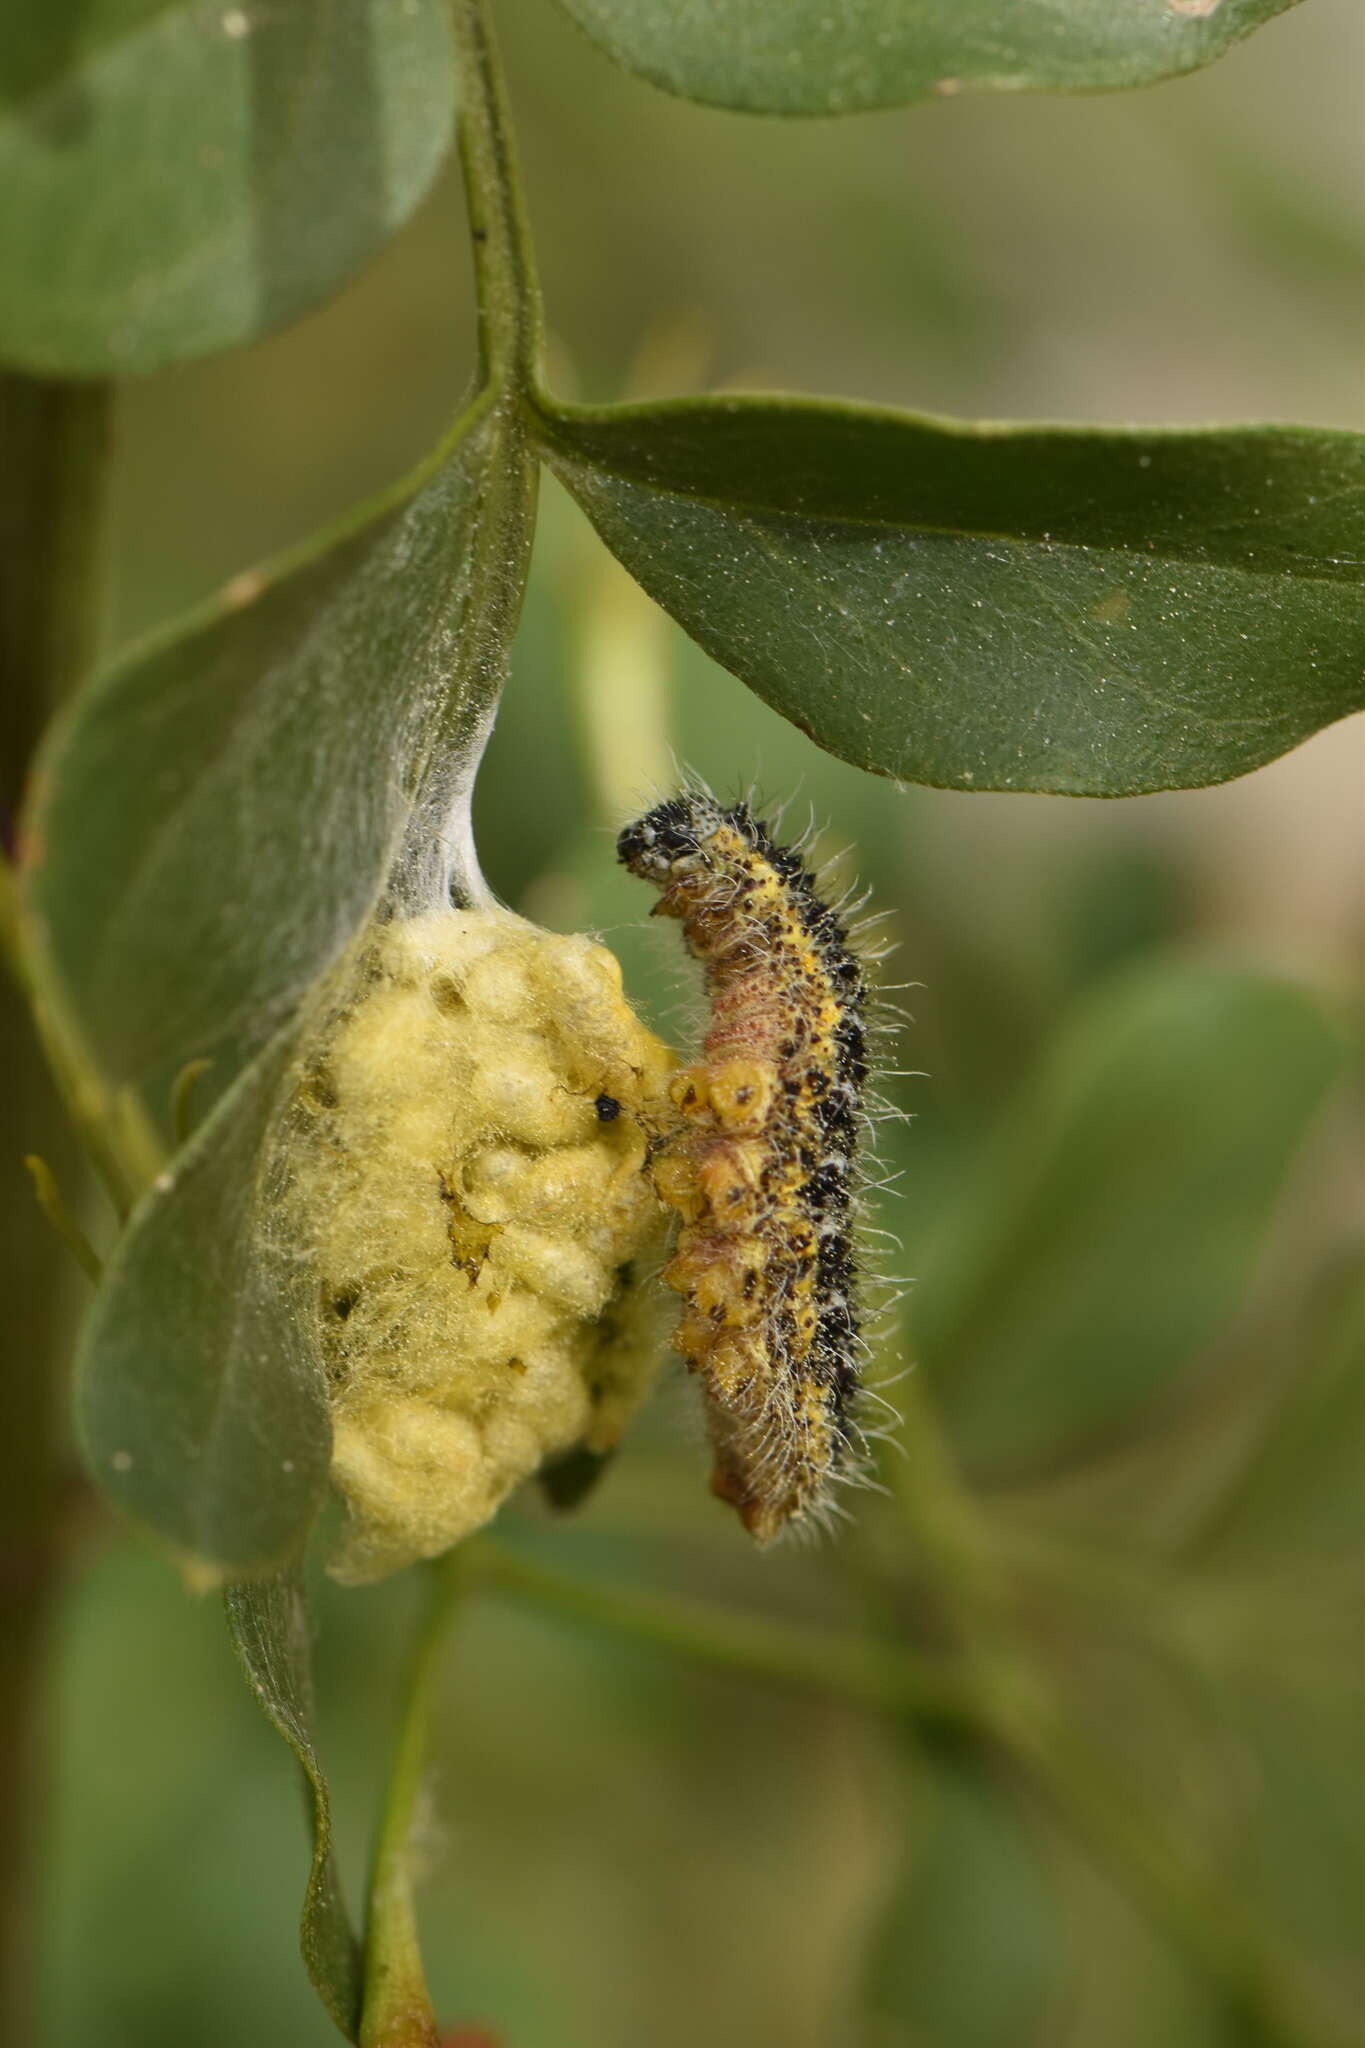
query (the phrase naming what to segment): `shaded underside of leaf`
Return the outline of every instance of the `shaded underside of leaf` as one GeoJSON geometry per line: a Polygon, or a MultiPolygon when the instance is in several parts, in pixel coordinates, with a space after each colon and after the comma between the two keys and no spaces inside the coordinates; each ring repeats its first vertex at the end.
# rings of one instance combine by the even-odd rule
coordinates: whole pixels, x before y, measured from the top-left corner
{"type": "Polygon", "coordinates": [[[454,100],[450,38],[442,0],[294,0],[286,7],[212,0],[108,0],[90,9],[52,5],[6,9],[0,29],[0,357],[51,374],[117,374],[148,369],[250,340],[324,297],[375,254],[425,194],[451,139],[454,100]]]}
{"type": "Polygon", "coordinates": [[[312,1826],[312,1857],[300,1927],[301,1950],[313,1985],[341,2032],[352,2042],[358,2038],[362,1992],[360,1948],[342,1896],[332,1841],[330,1794],[314,1738],[310,1622],[303,1576],[297,1569],[265,1580],[229,1586],[224,1597],[230,1634],[248,1680],[266,1716],[297,1756],[309,1792],[312,1826]]]}
{"type": "Polygon", "coordinates": [[[1267,427],[1166,431],[964,425],[818,401],[745,397],[583,411],[546,408],[540,427],[548,457],[620,560],[703,648],[829,751],[872,771],[940,786],[1114,796],[1218,782],[1259,766],[1365,702],[1365,437],[1325,430],[1267,427]]]}
{"type": "Polygon", "coordinates": [[[282,1564],[299,1548],[325,1493],[331,1448],[325,1387],[308,1345],[299,1267],[270,1226],[279,1190],[272,1169],[270,1138],[296,1045],[288,1032],[246,1071],[190,1144],[145,1196],[114,1253],[82,1333],[76,1376],[77,1429],[89,1468],[106,1495],[152,1528],[182,1556],[240,1576],[282,1564]]]}
{"type": "Polygon", "coordinates": [[[26,900],[46,1001],[112,1090],[133,1089],[164,1129],[175,1079],[192,1060],[211,1060],[200,1092],[215,1095],[288,1022],[313,982],[342,952],[390,888],[440,895],[442,873],[459,866],[455,887],[477,887],[469,847],[448,835],[485,738],[503,669],[490,658],[525,544],[530,484],[525,464],[494,418],[477,419],[424,483],[328,546],[239,580],[227,602],[125,657],[81,699],[42,755],[26,825],[26,900]]]}
{"type": "Polygon", "coordinates": [[[840,0],[688,0],[560,0],[568,12],[615,60],[674,93],[718,106],[789,115],[839,114],[967,91],[1084,91],[1136,86],[1204,65],[1296,0],[840,0]]]}
{"type": "Polygon", "coordinates": [[[911,1334],[968,1460],[997,1474],[1069,1457],[1123,1426],[1198,1356],[1237,1301],[1292,1156],[1346,1056],[1345,1036],[1313,992],[1247,971],[1175,964],[1123,979],[1076,1017],[998,1135],[955,1219],[947,1223],[912,1299],[911,1334]]]}

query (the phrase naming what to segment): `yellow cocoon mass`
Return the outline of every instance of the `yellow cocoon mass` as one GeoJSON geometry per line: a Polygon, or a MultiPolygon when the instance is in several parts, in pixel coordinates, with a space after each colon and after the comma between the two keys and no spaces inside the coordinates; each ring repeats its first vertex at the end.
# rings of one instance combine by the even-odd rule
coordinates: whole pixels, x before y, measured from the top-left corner
{"type": "Polygon", "coordinates": [[[309,1063],[288,1128],[292,1220],[316,1270],[316,1338],[331,1386],[334,1481],[349,1509],[334,1573],[347,1582],[364,1582],[445,1550],[486,1522],[511,1490],[549,1458],[578,1446],[608,1452],[648,1390],[666,1348],[654,1278],[668,1224],[645,1171],[645,1131],[665,1094],[673,1057],[627,1007],[616,957],[589,937],[551,935],[500,909],[443,909],[379,926],[363,956],[354,988],[309,1063]]]}

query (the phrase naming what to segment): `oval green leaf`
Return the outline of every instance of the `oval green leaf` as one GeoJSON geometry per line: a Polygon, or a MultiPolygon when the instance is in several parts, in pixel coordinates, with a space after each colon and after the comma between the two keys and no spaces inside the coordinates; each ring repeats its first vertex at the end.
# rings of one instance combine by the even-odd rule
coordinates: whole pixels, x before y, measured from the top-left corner
{"type": "Polygon", "coordinates": [[[529,544],[534,472],[517,427],[481,405],[425,474],[331,542],[241,582],[210,614],[122,660],[81,699],[48,744],[26,828],[25,932],[41,1003],[60,1059],[134,1186],[153,1176],[117,1249],[84,1333],[77,1376],[81,1434],[94,1475],[108,1494],[178,1549],[233,1577],[271,1569],[299,1547],[325,1485],[328,1445],[324,1392],[297,1336],[295,1258],[269,1226],[278,1198],[271,1144],[282,1090],[289,1088],[300,1034],[353,943],[377,913],[478,888],[468,833],[468,796],[505,669],[529,544]],[[202,1059],[211,1062],[200,1088],[218,1102],[192,1144],[167,1167],[175,1076],[202,1059]]]}
{"type": "Polygon", "coordinates": [[[1251,973],[1190,964],[1144,971],[1103,992],[1073,1018],[990,1149],[937,1245],[928,1246],[911,1302],[910,1347],[925,1363],[963,1453],[973,1465],[999,1476],[1071,1457],[1108,1442],[1193,1363],[1235,1305],[1294,1153],[1346,1056],[1345,1036],[1311,990],[1251,973]]]}
{"type": "Polygon", "coordinates": [[[1354,1246],[1312,1307],[1297,1351],[1285,1360],[1284,1393],[1265,1431],[1216,1504],[1197,1538],[1198,1557],[1224,1564],[1249,1558],[1266,1570],[1289,1562],[1295,1587],[1308,1560],[1336,1557],[1365,1570],[1365,1500],[1359,1479],[1365,1451],[1365,1253],[1354,1246]]]}
{"type": "Polygon", "coordinates": [[[312,1857],[300,1927],[300,1944],[307,1972],[322,2002],[346,2039],[358,2040],[362,1991],[361,1951],[342,1894],[332,1839],[330,1792],[317,1750],[314,1728],[310,1620],[303,1574],[293,1570],[268,1579],[229,1587],[224,1598],[229,1630],[245,1675],[265,1715],[297,1757],[307,1790],[312,1824],[312,1857]]]}
{"type": "Polygon", "coordinates": [[[243,1576],[281,1563],[300,1547],[326,1491],[330,1436],[325,1387],[305,1340],[298,1261],[268,1226],[274,1186],[270,1142],[281,1091],[296,1046],[289,1032],[247,1070],[175,1163],[159,1175],[118,1243],[81,1335],[76,1384],[78,1434],[89,1469],[107,1496],[152,1529],[189,1566],[243,1576]]]}
{"type": "Polygon", "coordinates": [[[7,7],[0,28],[0,358],[48,374],[113,375],[146,370],[245,342],[290,320],[334,290],[374,255],[424,196],[449,145],[454,114],[451,45],[443,0],[292,0],[285,7],[248,0],[105,0],[96,9],[30,3],[7,7]]]}
{"type": "Polygon", "coordinates": [[[1296,0],[853,0],[837,5],[826,0],[693,0],[561,0],[568,12],[614,60],[677,95],[723,107],[788,115],[841,114],[969,91],[1088,91],[1138,86],[1206,65],[1256,27],[1293,5],[1296,0]]]}
{"type": "Polygon", "coordinates": [[[171,1089],[190,1061],[209,1060],[195,1100],[209,1101],[292,1019],[317,977],[339,958],[401,868],[419,895],[442,865],[472,859],[466,844],[448,842],[449,815],[470,782],[491,721],[528,538],[533,478],[519,439],[497,414],[475,406],[445,452],[412,480],[323,539],[236,579],[203,611],[132,649],[95,680],[44,745],[23,827],[26,936],[58,1035],[115,1098],[133,1097],[169,1140],[171,1089]]]}
{"type": "Polygon", "coordinates": [[[1058,1903],[1053,1894],[1045,1849],[1024,1818],[1016,1787],[982,1755],[927,1745],[910,1756],[906,1867],[900,1872],[882,1916],[869,1961],[863,2000],[878,2038],[890,2043],[952,2043],[954,2048],[1011,2048],[1043,2038],[1043,2023],[1057,1998],[1066,1967],[1058,1903]]]}
{"type": "Polygon", "coordinates": [[[1221,782],[1265,763],[1365,702],[1365,436],[1289,426],[1157,431],[962,424],[834,403],[757,396],[590,410],[546,406],[539,426],[546,454],[615,554],[706,651],[830,752],[876,773],[947,787],[1115,796],[1221,782]]]}

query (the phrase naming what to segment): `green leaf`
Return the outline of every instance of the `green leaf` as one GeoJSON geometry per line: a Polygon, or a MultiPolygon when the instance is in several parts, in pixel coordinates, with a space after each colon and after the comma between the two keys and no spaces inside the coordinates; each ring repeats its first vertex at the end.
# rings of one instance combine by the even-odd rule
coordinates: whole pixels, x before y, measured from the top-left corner
{"type": "Polygon", "coordinates": [[[546,408],[539,426],[547,456],[619,559],[705,650],[830,752],[871,771],[939,786],[1115,795],[1220,782],[1262,764],[1365,703],[1365,437],[1293,426],[1147,431],[961,424],[831,403],[757,396],[590,410],[546,408]]]}
{"type": "Polygon", "coordinates": [[[843,0],[689,0],[561,0],[569,13],[616,61],[676,94],[719,106],[790,115],[839,114],[965,91],[1083,91],[1136,86],[1198,68],[1296,0],[843,0]]]}
{"type": "Polygon", "coordinates": [[[124,375],[243,343],[289,320],[337,288],[378,251],[426,193],[451,141],[453,82],[449,29],[442,0],[240,0],[103,0],[91,7],[41,2],[7,7],[0,19],[0,355],[26,368],[60,374],[124,375]]]}
{"type": "Polygon", "coordinates": [[[82,1436],[95,1476],[110,1495],[176,1547],[235,1577],[274,1567],[300,1545],[325,1482],[328,1449],[324,1395],[296,1332],[297,1259],[271,1228],[279,1197],[271,1137],[300,1042],[352,947],[376,914],[479,890],[468,833],[469,788],[491,721],[525,574],[534,474],[517,427],[487,405],[475,405],[440,458],[390,501],[323,546],[243,581],[232,601],[123,660],[88,692],[49,743],[26,830],[25,933],[48,1029],[93,1121],[107,1132],[133,1185],[153,1179],[111,1261],[84,1335],[77,1382],[82,1436]],[[201,1059],[217,1105],[191,1146],[166,1170],[175,1077],[201,1059]]]}
{"type": "Polygon", "coordinates": [[[1121,1427],[1196,1358],[1235,1304],[1291,1159],[1344,1059],[1344,1037],[1311,991],[1252,973],[1191,964],[1168,966],[1123,979],[1075,1015],[981,1163],[937,1246],[926,1247],[911,1312],[911,1351],[923,1359],[965,1455],[994,1471],[1069,1455],[1121,1427]]]}
{"type": "Polygon", "coordinates": [[[183,1154],[155,1182],[116,1248],[81,1336],[76,1383],[78,1429],[89,1469],[109,1497],[153,1529],[185,1559],[228,1573],[246,1574],[278,1565],[299,1548],[325,1493],[331,1452],[325,1387],[306,1343],[299,1263],[269,1229],[270,1206],[278,1192],[269,1145],[283,1085],[297,1047],[290,1031],[248,1068],[183,1154]]]}
{"type": "Polygon", "coordinates": [[[446,839],[452,805],[466,796],[502,679],[502,647],[518,602],[533,486],[519,438],[496,411],[474,406],[440,457],[387,499],[306,548],[235,580],[214,604],[120,658],[77,703],[43,749],[26,823],[25,908],[42,993],[61,1029],[114,1096],[131,1093],[168,1136],[174,1083],[191,1061],[210,1060],[195,1099],[217,1095],[297,1011],[312,984],[339,958],[389,886],[424,899],[438,889],[442,867],[469,861],[467,846],[446,839]]]}
{"type": "Polygon", "coordinates": [[[1365,1501],[1360,1482],[1365,1443],[1365,1256],[1357,1251],[1332,1278],[1299,1353],[1286,1361],[1284,1396],[1266,1431],[1199,1534],[1198,1554],[1219,1559],[1252,1557],[1268,1564],[1289,1560],[1297,1588],[1307,1559],[1335,1556],[1365,1568],[1365,1501]]]}
{"type": "Polygon", "coordinates": [[[313,1842],[311,1866],[300,1925],[300,1945],[310,1978],[328,2012],[349,2041],[358,2040],[362,1989],[360,1949],[342,1895],[332,1842],[330,1794],[314,1740],[310,1622],[302,1573],[291,1571],[269,1579],[228,1587],[225,1600],[229,1629],[245,1675],[266,1716],[297,1756],[310,1800],[313,1842]]]}
{"type": "Polygon", "coordinates": [[[937,2043],[959,2048],[1012,2048],[1044,2037],[1039,2024],[1057,1997],[1064,1969],[1057,1903],[1051,1896],[1043,1856],[1004,1777],[967,1755],[925,1753],[912,1759],[908,1861],[886,1906],[870,1962],[864,2000],[877,2025],[875,2039],[890,2044],[937,2043]]]}

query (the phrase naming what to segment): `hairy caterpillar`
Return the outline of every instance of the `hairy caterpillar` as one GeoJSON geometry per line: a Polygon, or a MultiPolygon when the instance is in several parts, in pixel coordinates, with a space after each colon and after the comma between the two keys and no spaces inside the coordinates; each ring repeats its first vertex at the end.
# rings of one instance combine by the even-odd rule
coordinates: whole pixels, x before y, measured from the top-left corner
{"type": "Polygon", "coordinates": [[[620,861],[662,892],[655,912],[679,918],[689,948],[704,964],[711,1011],[701,1062],[675,1074],[668,1089],[679,1123],[652,1158],[655,1191],[682,1217],[678,1248],[663,1277],[685,1300],[673,1344],[703,1381],[715,1463],[712,1484],[761,1543],[829,1505],[831,1483],[851,1463],[852,1411],[858,1388],[859,1326],[851,1222],[867,1072],[867,980],[838,907],[825,903],[798,850],[779,845],[745,802],[724,808],[706,792],[690,791],[660,804],[619,834],[620,861]]]}

